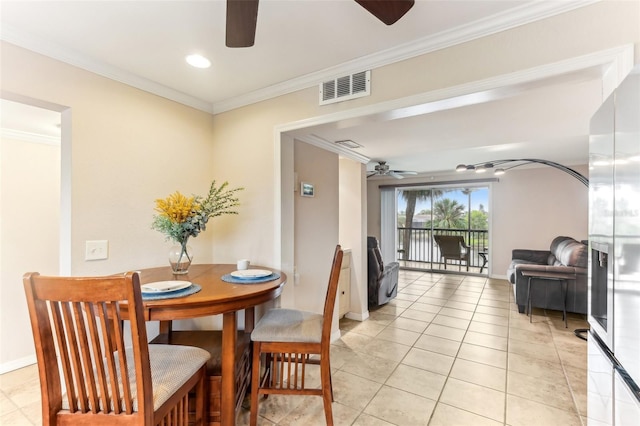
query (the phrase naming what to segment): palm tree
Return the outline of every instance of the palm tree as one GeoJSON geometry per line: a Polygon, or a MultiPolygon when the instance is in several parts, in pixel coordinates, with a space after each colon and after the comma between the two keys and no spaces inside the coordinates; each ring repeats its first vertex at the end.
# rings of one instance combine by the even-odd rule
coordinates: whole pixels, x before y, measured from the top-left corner
{"type": "Polygon", "coordinates": [[[406,200],[405,221],[405,227],[403,239],[403,259],[407,260],[409,255],[411,236],[411,229],[417,201],[426,201],[431,199],[431,197],[437,198],[441,196],[443,192],[441,190],[433,189],[428,189],[424,190],[405,190],[401,191],[401,196],[406,200]]]}
{"type": "Polygon", "coordinates": [[[466,210],[465,206],[452,199],[446,198],[434,204],[434,211],[435,221],[438,227],[445,228],[455,228],[465,226],[463,222],[466,210]]]}

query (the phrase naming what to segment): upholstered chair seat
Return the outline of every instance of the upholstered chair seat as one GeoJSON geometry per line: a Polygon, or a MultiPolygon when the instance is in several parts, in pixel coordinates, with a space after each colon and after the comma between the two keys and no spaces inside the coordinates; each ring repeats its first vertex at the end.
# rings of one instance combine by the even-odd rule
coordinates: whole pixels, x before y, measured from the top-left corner
{"type": "Polygon", "coordinates": [[[290,309],[271,309],[261,318],[259,326],[254,329],[251,335],[251,340],[256,341],[289,342],[309,342],[320,343],[322,335],[323,317],[322,315],[315,313],[290,309]]]}
{"type": "MultiPolygon", "coordinates": [[[[173,345],[149,345],[149,354],[154,410],[158,409],[174,394],[184,385],[187,379],[195,375],[201,367],[210,357],[209,351],[196,347],[173,345]]],[[[133,401],[133,412],[139,412],[138,404],[134,357],[133,348],[127,348],[125,352],[127,360],[128,377],[131,385],[131,397],[133,401]]],[[[62,400],[62,408],[67,411],[69,407],[68,399],[65,394],[62,400]]],[[[115,353],[116,367],[119,377],[119,356],[115,353]]],[[[110,410],[114,410],[112,391],[108,395],[111,402],[110,410]]],[[[122,389],[122,381],[118,380],[118,388],[122,389]]],[[[126,405],[121,397],[121,408],[126,405]]],[[[104,411],[104,407],[100,406],[100,411],[104,411]]]]}

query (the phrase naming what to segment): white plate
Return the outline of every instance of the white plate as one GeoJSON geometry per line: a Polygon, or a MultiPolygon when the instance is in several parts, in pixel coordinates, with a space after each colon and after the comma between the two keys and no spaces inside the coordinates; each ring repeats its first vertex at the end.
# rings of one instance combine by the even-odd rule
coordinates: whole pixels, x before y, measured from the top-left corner
{"type": "Polygon", "coordinates": [[[165,293],[180,290],[188,287],[192,285],[192,283],[188,281],[177,281],[173,280],[171,281],[163,281],[148,283],[141,285],[142,292],[147,293],[165,293]]]}
{"type": "Polygon", "coordinates": [[[252,269],[245,270],[238,270],[230,273],[231,276],[236,278],[243,279],[252,279],[265,277],[270,275],[274,272],[268,270],[252,269]]]}

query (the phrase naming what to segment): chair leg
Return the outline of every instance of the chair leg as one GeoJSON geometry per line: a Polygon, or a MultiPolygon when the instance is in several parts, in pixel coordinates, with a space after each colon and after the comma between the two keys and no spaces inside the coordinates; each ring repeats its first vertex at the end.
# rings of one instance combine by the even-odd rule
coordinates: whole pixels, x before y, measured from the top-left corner
{"type": "Polygon", "coordinates": [[[206,367],[203,367],[203,373],[195,388],[195,425],[203,425],[204,423],[205,403],[204,405],[205,391],[205,387],[206,367]]]}
{"type": "Polygon", "coordinates": [[[327,426],[333,426],[332,406],[333,394],[331,380],[331,373],[329,365],[329,360],[322,358],[320,368],[321,366],[321,371],[322,393],[325,416],[327,426]]]}
{"type": "Polygon", "coordinates": [[[527,311],[530,318],[530,324],[532,321],[532,314],[531,295],[531,277],[529,277],[528,280],[527,294],[526,311],[527,311]]]}
{"type": "Polygon", "coordinates": [[[568,288],[568,281],[566,280],[561,280],[560,284],[563,291],[563,317],[565,324],[565,328],[568,328],[568,324],[566,308],[566,303],[568,288]]]}
{"type": "Polygon", "coordinates": [[[258,403],[260,380],[260,342],[253,342],[253,352],[252,369],[251,392],[250,419],[250,426],[257,426],[258,408],[258,403]]]}
{"type": "MultiPolygon", "coordinates": [[[[331,394],[331,401],[334,402],[334,396],[332,382],[332,376],[333,375],[329,374],[329,382],[331,394]]],[[[330,362],[330,360],[327,361],[327,362],[329,366],[328,367],[329,372],[331,371],[330,362]]]]}

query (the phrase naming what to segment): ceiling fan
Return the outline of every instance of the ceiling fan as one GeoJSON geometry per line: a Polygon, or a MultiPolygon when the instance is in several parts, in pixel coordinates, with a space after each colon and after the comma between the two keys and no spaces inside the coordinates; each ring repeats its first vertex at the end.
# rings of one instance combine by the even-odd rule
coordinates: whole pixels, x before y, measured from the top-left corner
{"type": "Polygon", "coordinates": [[[375,165],[374,170],[370,172],[367,176],[367,178],[375,176],[391,176],[397,179],[403,179],[405,175],[415,175],[418,173],[414,171],[391,170],[385,161],[378,161],[378,165],[375,165]]]}
{"type": "MultiPolygon", "coordinates": [[[[242,47],[249,47],[254,45],[259,0],[227,0],[226,25],[226,46],[231,48],[242,47]]],[[[354,0],[377,18],[387,25],[391,25],[404,16],[414,4],[414,0],[354,0]]]]}

